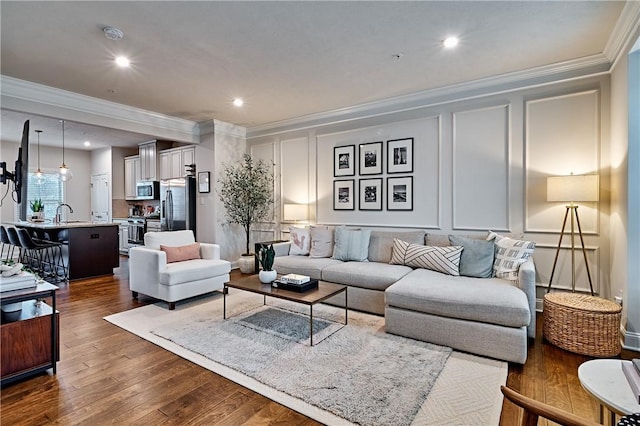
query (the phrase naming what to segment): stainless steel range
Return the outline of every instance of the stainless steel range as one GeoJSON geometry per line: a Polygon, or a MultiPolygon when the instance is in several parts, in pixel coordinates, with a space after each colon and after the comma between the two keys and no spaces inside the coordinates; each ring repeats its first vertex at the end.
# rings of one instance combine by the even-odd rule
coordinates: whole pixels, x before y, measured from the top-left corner
{"type": "Polygon", "coordinates": [[[129,247],[144,245],[145,221],[144,217],[136,218],[131,216],[128,220],[128,239],[129,247]]]}

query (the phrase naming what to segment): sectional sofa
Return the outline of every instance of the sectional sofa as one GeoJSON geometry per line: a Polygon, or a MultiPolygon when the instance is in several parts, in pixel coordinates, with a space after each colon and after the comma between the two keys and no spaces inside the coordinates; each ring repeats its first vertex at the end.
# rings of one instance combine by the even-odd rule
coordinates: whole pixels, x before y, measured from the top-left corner
{"type": "MultiPolygon", "coordinates": [[[[292,227],[292,241],[275,244],[276,256],[274,267],[279,274],[294,273],[348,286],[348,308],[385,316],[385,328],[387,332],[454,348],[463,351],[521,364],[526,361],[528,338],[535,338],[535,268],[530,256],[533,250],[533,243],[491,234],[488,241],[485,236],[453,236],[429,234],[422,230],[402,232],[321,227],[308,227],[308,232],[292,227]],[[520,261],[506,262],[508,271],[495,276],[497,259],[521,250],[520,261]],[[316,238],[313,233],[317,228],[325,238],[316,238]],[[327,240],[330,233],[335,240],[327,240]]],[[[340,295],[327,302],[344,307],[344,296],[340,295]]]]}

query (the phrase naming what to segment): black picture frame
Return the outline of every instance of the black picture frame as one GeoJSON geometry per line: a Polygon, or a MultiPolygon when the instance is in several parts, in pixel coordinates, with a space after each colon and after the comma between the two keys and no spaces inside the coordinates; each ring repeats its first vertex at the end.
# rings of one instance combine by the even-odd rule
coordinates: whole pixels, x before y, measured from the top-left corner
{"type": "Polygon", "coordinates": [[[387,210],[392,211],[409,211],[413,210],[413,176],[405,176],[403,177],[391,177],[387,178],[387,210]]]}
{"type": "Polygon", "coordinates": [[[355,176],[355,145],[348,145],[346,146],[334,147],[334,177],[349,176],[355,176]]]}
{"type": "Polygon", "coordinates": [[[413,152],[414,138],[406,138],[402,139],[387,140],[387,174],[402,173],[413,173],[413,165],[414,159],[413,152]]]}
{"type": "Polygon", "coordinates": [[[355,179],[350,179],[346,180],[334,180],[333,197],[333,210],[355,210],[355,198],[356,194],[354,193],[355,179]]]}
{"type": "Polygon", "coordinates": [[[383,170],[383,141],[366,143],[359,145],[359,175],[373,175],[382,174],[383,170]]]}
{"type": "Polygon", "coordinates": [[[382,210],[383,202],[383,178],[372,178],[370,179],[359,179],[359,210],[380,211],[382,210]]]}
{"type": "Polygon", "coordinates": [[[209,171],[206,171],[202,172],[198,172],[198,192],[201,193],[209,193],[210,191],[210,173],[209,171]]]}

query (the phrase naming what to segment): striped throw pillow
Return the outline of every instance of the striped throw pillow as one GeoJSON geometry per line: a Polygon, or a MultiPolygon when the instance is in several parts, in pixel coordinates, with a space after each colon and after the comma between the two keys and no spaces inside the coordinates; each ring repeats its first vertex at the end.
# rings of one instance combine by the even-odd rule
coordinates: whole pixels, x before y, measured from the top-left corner
{"type": "Polygon", "coordinates": [[[490,231],[487,240],[493,240],[495,247],[495,255],[493,267],[493,276],[513,281],[518,281],[519,267],[529,259],[533,254],[535,247],[535,242],[514,239],[500,235],[490,231]]]}
{"type": "Polygon", "coordinates": [[[459,266],[463,246],[449,246],[443,247],[427,246],[409,243],[395,238],[390,264],[397,264],[420,268],[428,269],[455,276],[459,276],[459,266]]]}

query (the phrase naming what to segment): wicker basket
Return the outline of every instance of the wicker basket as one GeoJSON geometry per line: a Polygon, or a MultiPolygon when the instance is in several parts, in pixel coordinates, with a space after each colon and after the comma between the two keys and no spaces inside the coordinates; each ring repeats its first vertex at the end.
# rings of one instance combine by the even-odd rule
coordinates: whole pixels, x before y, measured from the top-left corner
{"type": "Polygon", "coordinates": [[[575,353],[597,357],[608,357],[618,355],[621,351],[619,334],[622,307],[613,302],[599,297],[573,293],[549,293],[544,296],[543,309],[543,336],[551,343],[561,348],[575,353]]]}

